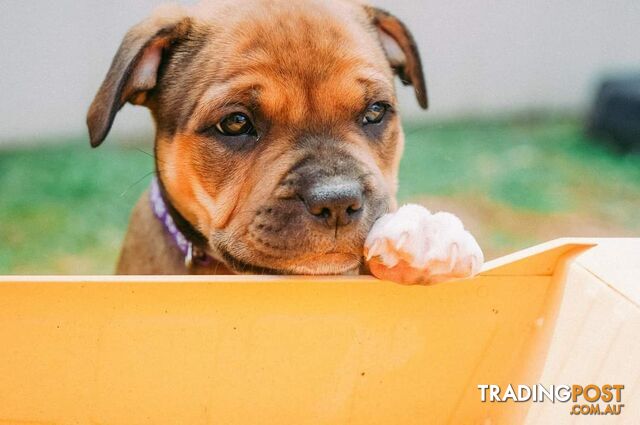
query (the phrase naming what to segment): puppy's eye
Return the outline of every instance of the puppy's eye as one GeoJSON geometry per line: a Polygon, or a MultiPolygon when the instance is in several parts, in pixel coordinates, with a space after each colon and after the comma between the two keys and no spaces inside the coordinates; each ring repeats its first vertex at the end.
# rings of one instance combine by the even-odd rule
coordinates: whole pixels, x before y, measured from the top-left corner
{"type": "Polygon", "coordinates": [[[254,134],[255,132],[254,126],[248,116],[238,112],[230,114],[225,117],[216,125],[216,129],[222,134],[228,136],[238,136],[248,134],[254,134]]]}
{"type": "Polygon", "coordinates": [[[382,102],[377,102],[370,105],[366,110],[363,117],[363,125],[380,123],[383,119],[385,115],[389,108],[389,106],[382,102]]]}

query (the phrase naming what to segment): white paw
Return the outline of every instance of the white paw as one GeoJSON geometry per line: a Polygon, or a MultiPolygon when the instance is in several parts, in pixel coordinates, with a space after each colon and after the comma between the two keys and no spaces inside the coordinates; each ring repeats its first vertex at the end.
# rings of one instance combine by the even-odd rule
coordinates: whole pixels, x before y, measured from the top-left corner
{"type": "Polygon", "coordinates": [[[365,243],[365,256],[372,274],[379,278],[408,284],[423,283],[434,283],[456,278],[470,277],[479,272],[484,260],[483,253],[473,236],[465,230],[460,220],[452,214],[444,212],[431,214],[425,207],[409,204],[402,207],[395,212],[383,216],[374,223],[365,243]]]}

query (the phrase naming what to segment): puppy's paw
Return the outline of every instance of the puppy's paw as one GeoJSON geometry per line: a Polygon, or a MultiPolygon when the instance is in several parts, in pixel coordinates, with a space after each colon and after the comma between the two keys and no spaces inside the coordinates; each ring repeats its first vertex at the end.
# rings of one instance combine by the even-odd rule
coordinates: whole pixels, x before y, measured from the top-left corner
{"type": "Polygon", "coordinates": [[[456,278],[463,278],[472,276],[480,270],[484,260],[483,253],[473,236],[465,230],[460,220],[452,214],[444,212],[431,214],[425,207],[410,204],[402,207],[394,213],[386,214],[374,223],[365,243],[365,257],[373,275],[379,278],[406,284],[423,284],[434,283],[456,278]]]}

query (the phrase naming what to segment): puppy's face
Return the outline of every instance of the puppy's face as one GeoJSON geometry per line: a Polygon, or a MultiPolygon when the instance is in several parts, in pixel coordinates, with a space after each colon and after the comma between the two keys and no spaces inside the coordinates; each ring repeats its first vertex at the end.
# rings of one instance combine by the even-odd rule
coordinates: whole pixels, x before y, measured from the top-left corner
{"type": "MultiPolygon", "coordinates": [[[[269,272],[311,274],[342,273],[359,267],[364,241],[375,219],[395,206],[397,171],[403,143],[393,83],[393,68],[414,85],[421,104],[426,105],[423,80],[415,47],[404,26],[388,14],[352,2],[276,1],[253,1],[203,3],[192,9],[164,10],[127,36],[141,39],[139,47],[122,47],[118,55],[133,56],[124,68],[130,68],[115,99],[149,106],[157,124],[156,157],[158,175],[169,201],[184,218],[207,239],[209,251],[237,272],[269,272]]],[[[100,109],[106,100],[99,94],[91,110],[100,109]]],[[[111,69],[117,67],[118,54],[111,69]]],[[[92,110],[88,121],[92,128],[92,110]]]]}

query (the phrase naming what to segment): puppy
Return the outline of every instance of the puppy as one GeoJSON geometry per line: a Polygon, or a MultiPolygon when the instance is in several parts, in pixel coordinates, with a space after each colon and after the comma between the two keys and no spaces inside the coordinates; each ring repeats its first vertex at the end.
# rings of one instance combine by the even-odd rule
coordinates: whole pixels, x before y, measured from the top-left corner
{"type": "Polygon", "coordinates": [[[167,6],[128,31],[89,110],[87,120],[92,147],[98,147],[105,140],[118,110],[127,102],[148,107],[156,124],[155,151],[156,179],[134,209],[117,268],[119,274],[249,273],[264,274],[350,274],[371,271],[374,275],[404,283],[427,283],[475,274],[484,260],[477,243],[453,214],[433,214],[415,204],[396,209],[398,169],[404,143],[394,85],[394,73],[403,83],[412,85],[420,107],[427,109],[427,92],[418,50],[405,24],[387,12],[351,0],[215,0],[189,7],[167,6]]]}

